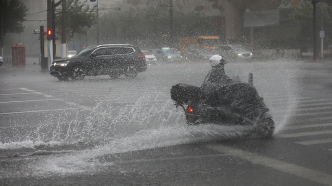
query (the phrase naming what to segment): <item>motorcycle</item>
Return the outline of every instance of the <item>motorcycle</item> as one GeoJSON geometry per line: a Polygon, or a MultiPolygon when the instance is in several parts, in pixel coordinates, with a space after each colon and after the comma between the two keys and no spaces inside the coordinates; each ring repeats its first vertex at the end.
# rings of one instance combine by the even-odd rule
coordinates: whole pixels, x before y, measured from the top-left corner
{"type": "Polygon", "coordinates": [[[212,124],[223,125],[232,125],[253,126],[254,130],[250,133],[255,133],[262,137],[267,138],[272,137],[274,130],[274,122],[271,115],[269,114],[269,110],[264,103],[262,98],[258,95],[256,88],[252,85],[252,74],[250,74],[251,82],[246,83],[239,80],[227,79],[223,85],[206,95],[201,87],[180,83],[173,86],[170,91],[172,100],[174,100],[176,107],[180,107],[183,108],[186,119],[188,125],[212,124]]]}

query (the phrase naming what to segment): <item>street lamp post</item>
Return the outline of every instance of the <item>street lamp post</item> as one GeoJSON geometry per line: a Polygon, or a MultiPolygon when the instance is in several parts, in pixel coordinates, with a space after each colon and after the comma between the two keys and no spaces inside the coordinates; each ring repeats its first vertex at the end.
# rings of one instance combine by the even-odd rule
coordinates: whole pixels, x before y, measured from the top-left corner
{"type": "Polygon", "coordinates": [[[173,8],[172,10],[173,6],[173,0],[170,0],[170,11],[169,9],[170,13],[170,44],[172,48],[173,46],[173,31],[174,33],[173,28],[173,8]]]}
{"type": "Polygon", "coordinates": [[[321,0],[321,35],[320,33],[321,41],[321,56],[320,56],[322,60],[323,58],[323,53],[324,49],[323,51],[324,46],[323,45],[324,35],[323,20],[323,0],[321,0]]]}
{"type": "Polygon", "coordinates": [[[316,4],[317,4],[319,0],[313,0],[311,1],[313,5],[313,36],[312,34],[313,38],[313,60],[316,61],[317,53],[317,44],[316,29],[316,4]]]}

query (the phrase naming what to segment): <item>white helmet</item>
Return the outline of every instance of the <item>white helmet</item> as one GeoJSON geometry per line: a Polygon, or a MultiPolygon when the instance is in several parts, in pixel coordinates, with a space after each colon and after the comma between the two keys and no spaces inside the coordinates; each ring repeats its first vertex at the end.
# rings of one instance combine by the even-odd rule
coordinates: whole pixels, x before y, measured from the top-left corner
{"type": "Polygon", "coordinates": [[[227,62],[226,58],[222,56],[218,55],[213,55],[209,60],[212,67],[213,67],[219,64],[226,64],[227,62]]]}

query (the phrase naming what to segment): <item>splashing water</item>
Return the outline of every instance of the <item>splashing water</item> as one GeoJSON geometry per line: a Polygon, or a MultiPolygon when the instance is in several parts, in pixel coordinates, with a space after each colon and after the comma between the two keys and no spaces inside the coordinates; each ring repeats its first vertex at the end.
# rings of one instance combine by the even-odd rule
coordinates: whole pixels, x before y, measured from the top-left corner
{"type": "MultiPolygon", "coordinates": [[[[50,114],[45,121],[41,121],[38,125],[32,127],[22,135],[22,131],[13,136],[10,141],[0,142],[0,149],[20,149],[25,148],[36,150],[44,149],[56,152],[60,150],[71,152],[67,154],[59,154],[33,159],[28,163],[27,167],[29,174],[36,176],[45,176],[54,174],[60,174],[77,173],[95,171],[96,167],[101,166],[111,166],[112,162],[109,163],[99,162],[97,157],[112,154],[184,144],[200,142],[207,142],[217,140],[235,138],[244,136],[251,127],[245,126],[231,126],[211,125],[187,126],[184,114],[182,110],[177,111],[171,100],[163,92],[151,95],[147,94],[141,97],[134,104],[130,105],[122,103],[115,103],[108,101],[101,101],[91,110],[80,110],[50,114]],[[161,99],[164,95],[168,99],[161,99]]],[[[257,85],[258,92],[268,95],[272,93],[294,95],[294,97],[286,97],[286,103],[282,105],[275,104],[268,99],[264,100],[270,109],[276,125],[276,132],[280,131],[286,124],[293,111],[297,105],[296,97],[297,93],[296,82],[289,79],[288,72],[282,71],[286,68],[280,68],[274,71],[287,80],[279,81],[283,84],[272,85],[259,80],[260,75],[256,69],[252,68],[255,78],[255,86],[257,85]]],[[[15,176],[24,176],[17,173],[15,176]]]]}

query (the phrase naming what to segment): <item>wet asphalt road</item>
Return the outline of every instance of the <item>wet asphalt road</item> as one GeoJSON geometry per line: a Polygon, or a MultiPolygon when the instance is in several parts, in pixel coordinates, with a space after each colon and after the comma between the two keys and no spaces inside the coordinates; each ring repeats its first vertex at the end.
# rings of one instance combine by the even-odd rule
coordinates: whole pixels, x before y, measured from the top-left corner
{"type": "Polygon", "coordinates": [[[26,68],[5,66],[0,68],[0,185],[332,185],[332,164],[329,163],[332,157],[332,123],[330,114],[332,110],[331,78],[332,62],[298,62],[283,60],[265,62],[235,63],[225,65],[226,72],[230,77],[236,70],[242,80],[246,81],[250,71],[254,74],[254,84],[268,106],[276,123],[276,133],[272,139],[246,138],[242,137],[243,128],[216,126],[187,127],[181,110],[176,110],[170,99],[169,90],[172,85],[180,82],[199,86],[210,68],[208,63],[161,64],[150,66],[147,71],[140,74],[134,79],[121,78],[112,80],[106,76],[88,77],[81,81],[60,82],[46,73],[42,73],[34,58],[28,58],[26,68]]]}

